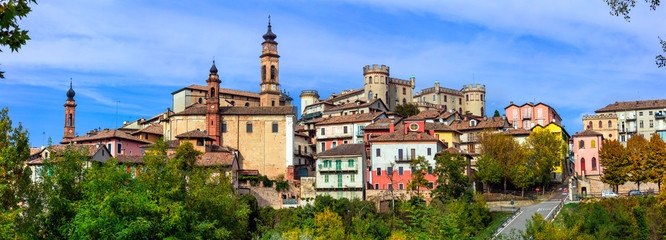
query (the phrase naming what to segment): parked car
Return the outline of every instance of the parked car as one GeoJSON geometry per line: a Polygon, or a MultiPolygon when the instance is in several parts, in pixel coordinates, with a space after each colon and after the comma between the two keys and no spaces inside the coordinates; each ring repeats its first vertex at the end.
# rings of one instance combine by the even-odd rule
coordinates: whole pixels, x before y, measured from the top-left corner
{"type": "Polygon", "coordinates": [[[602,193],[602,197],[618,197],[618,195],[612,191],[610,190],[603,190],[602,193]]]}
{"type": "Polygon", "coordinates": [[[629,190],[628,196],[645,196],[645,193],[643,192],[641,192],[637,190],[631,190],[630,192],[629,190]]]}

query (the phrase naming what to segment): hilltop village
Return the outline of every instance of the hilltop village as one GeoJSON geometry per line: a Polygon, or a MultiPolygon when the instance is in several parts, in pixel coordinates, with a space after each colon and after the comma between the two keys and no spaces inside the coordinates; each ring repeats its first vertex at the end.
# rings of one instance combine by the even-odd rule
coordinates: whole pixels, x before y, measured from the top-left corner
{"type": "MultiPolygon", "coordinates": [[[[85,147],[89,160],[103,162],[113,157],[129,172],[140,174],[145,153],[161,138],[166,142],[168,155],[172,156],[181,144],[190,142],[202,153],[195,165],[224,167],[239,193],[256,195],[260,205],[278,208],[299,206],[311,202],[318,194],[339,198],[370,200],[378,203],[390,199],[389,192],[409,199],[407,187],[413,172],[410,163],[419,157],[424,157],[429,166],[424,178],[428,186],[421,188],[425,194],[436,187],[437,177],[433,172],[436,156],[445,153],[458,153],[468,160],[465,174],[471,177],[475,191],[483,191],[483,184],[473,181],[480,152],[479,138],[482,132],[506,133],[521,143],[534,131],[548,131],[562,141],[565,150],[551,174],[552,182],[568,184],[573,193],[597,193],[610,187],[600,181],[603,171],[598,157],[602,139],[615,139],[624,144],[637,134],[648,138],[657,133],[662,139],[666,137],[665,114],[666,100],[655,100],[613,103],[582,119],[586,129],[572,135],[561,125],[562,117],[548,103],[508,103],[500,115],[486,116],[486,94],[493,91],[480,84],[462,84],[455,86],[441,86],[440,82],[416,92],[417,79],[413,76],[402,79],[391,74],[390,66],[376,64],[361,66],[363,75],[358,75],[358,85],[337,94],[321,97],[316,89],[303,90],[300,95],[301,110],[292,105],[294,100],[280,87],[278,43],[269,23],[261,47],[260,59],[261,75],[256,92],[220,88],[221,81],[214,60],[205,80],[198,84],[186,86],[171,93],[172,105],[168,110],[150,118],[131,121],[116,129],[91,130],[80,136],[76,135],[76,94],[71,83],[64,106],[64,134],[60,144],[31,150],[28,164],[33,170],[33,181],[39,181],[38,170],[48,158],[69,145],[85,147]],[[254,180],[264,178],[290,183],[287,191],[279,191],[254,180]],[[411,116],[402,116],[395,108],[412,105],[420,112],[411,116]]],[[[632,182],[620,186],[623,191],[636,188],[632,182]]],[[[648,183],[643,188],[657,188],[648,183]]]]}

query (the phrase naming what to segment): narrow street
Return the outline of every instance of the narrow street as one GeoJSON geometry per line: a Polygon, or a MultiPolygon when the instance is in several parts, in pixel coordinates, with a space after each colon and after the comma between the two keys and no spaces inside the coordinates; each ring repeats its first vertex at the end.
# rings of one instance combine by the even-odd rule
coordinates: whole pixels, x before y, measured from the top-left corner
{"type": "Polygon", "coordinates": [[[544,217],[550,213],[566,196],[562,194],[564,190],[558,190],[547,200],[533,205],[521,207],[522,211],[509,225],[500,231],[500,235],[509,235],[513,230],[517,233],[520,231],[525,231],[527,222],[535,213],[539,213],[544,217]]]}

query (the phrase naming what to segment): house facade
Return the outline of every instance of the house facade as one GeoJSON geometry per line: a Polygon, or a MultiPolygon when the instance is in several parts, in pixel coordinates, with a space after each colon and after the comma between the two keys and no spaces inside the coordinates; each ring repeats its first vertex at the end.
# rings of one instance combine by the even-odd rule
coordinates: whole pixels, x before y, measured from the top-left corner
{"type": "Polygon", "coordinates": [[[366,150],[364,142],[355,144],[344,144],[317,154],[316,167],[317,165],[315,187],[317,195],[330,196],[337,199],[343,198],[365,200],[366,166],[366,150]]]}
{"type": "Polygon", "coordinates": [[[364,113],[362,114],[346,115],[327,118],[315,124],[316,131],[317,151],[319,153],[343,144],[347,144],[364,142],[364,127],[379,119],[386,118],[386,113],[364,113]]]}
{"type": "Polygon", "coordinates": [[[534,104],[530,102],[519,106],[511,102],[510,105],[505,108],[505,115],[509,123],[515,128],[522,128],[528,130],[538,125],[545,126],[550,123],[554,123],[561,125],[562,120],[558,113],[551,107],[543,103],[534,104]]]}

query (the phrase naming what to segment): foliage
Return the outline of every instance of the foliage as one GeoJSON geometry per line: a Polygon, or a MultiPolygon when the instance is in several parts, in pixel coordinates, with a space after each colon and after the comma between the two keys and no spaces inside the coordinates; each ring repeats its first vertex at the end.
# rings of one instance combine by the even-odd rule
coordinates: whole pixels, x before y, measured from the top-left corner
{"type": "Polygon", "coordinates": [[[514,169],[513,167],[512,176],[512,183],[517,187],[522,188],[521,196],[524,197],[524,189],[529,187],[535,184],[535,174],[531,167],[529,166],[527,162],[523,162],[518,164],[514,169]]]}
{"type": "Polygon", "coordinates": [[[419,156],[410,162],[410,166],[413,171],[411,175],[412,177],[411,181],[408,182],[407,187],[409,191],[416,191],[417,197],[420,197],[420,189],[428,187],[428,180],[425,179],[429,165],[429,164],[425,157],[419,156]]]}
{"type": "MultiPolygon", "coordinates": [[[[9,46],[12,52],[18,51],[22,45],[25,45],[27,40],[30,40],[27,30],[21,30],[17,22],[28,15],[27,14],[31,11],[29,4],[32,3],[36,4],[36,0],[10,0],[0,2],[0,46],[9,46]]],[[[4,78],[3,73],[5,73],[0,71],[0,78],[4,78]]]]}
{"type": "Polygon", "coordinates": [[[275,190],[279,192],[286,191],[290,190],[289,189],[289,182],[285,181],[276,181],[275,183],[276,185],[275,190]]]}
{"type": "Polygon", "coordinates": [[[648,141],[640,135],[635,135],[628,140],[626,149],[628,164],[628,180],[634,182],[638,185],[638,190],[640,190],[640,183],[647,181],[648,177],[647,160],[649,149],[648,141]]]}
{"type": "Polygon", "coordinates": [[[646,166],[647,170],[647,175],[648,181],[657,183],[659,188],[661,188],[662,179],[666,174],[666,144],[661,138],[658,134],[653,134],[649,142],[649,148],[646,166]]]}
{"type": "MultiPolygon", "coordinates": [[[[551,174],[556,166],[560,165],[563,158],[564,150],[564,145],[565,143],[547,130],[537,130],[532,132],[526,140],[527,148],[527,156],[523,156],[522,161],[529,161],[536,180],[535,184],[548,185],[551,179],[551,174]]],[[[520,156],[516,162],[520,163],[521,158],[520,156]]]]}
{"type": "Polygon", "coordinates": [[[395,108],[394,112],[395,112],[403,116],[403,117],[407,117],[419,114],[421,112],[420,111],[416,105],[411,103],[407,103],[403,105],[396,105],[395,108]]]}
{"type": "Polygon", "coordinates": [[[487,154],[483,154],[480,158],[477,159],[477,167],[478,171],[475,175],[475,178],[479,180],[488,187],[484,187],[486,192],[491,192],[490,189],[491,184],[497,184],[501,182],[503,178],[502,165],[491,156],[487,154]]]}
{"type": "Polygon", "coordinates": [[[471,194],[468,190],[470,185],[468,176],[464,174],[464,173],[468,164],[467,158],[462,155],[457,153],[450,153],[444,150],[441,154],[435,157],[436,165],[434,170],[434,174],[437,175],[437,185],[436,189],[432,191],[433,195],[442,199],[451,200],[461,199],[465,193],[471,194]]]}
{"type": "MultiPolygon", "coordinates": [[[[521,158],[525,157],[525,151],[519,143],[514,140],[511,136],[506,134],[487,131],[485,131],[480,134],[479,141],[482,155],[492,158],[500,167],[501,171],[501,177],[504,184],[504,191],[506,193],[507,183],[511,177],[511,170],[515,167],[517,162],[522,162],[521,158]]],[[[487,173],[479,173],[483,176],[487,175],[487,173]]]]}
{"type": "MultiPolygon", "coordinates": [[[[614,16],[623,16],[624,19],[629,22],[630,20],[630,12],[632,8],[636,6],[636,0],[605,0],[611,9],[610,14],[614,16]]],[[[655,11],[660,4],[660,0],[645,0],[645,2],[649,4],[649,10],[655,11]]],[[[655,57],[655,62],[658,67],[662,67],[666,66],[666,59],[663,55],[659,55],[655,57]]],[[[659,38],[663,53],[666,53],[666,41],[659,38]]]]}
{"type": "Polygon", "coordinates": [[[30,186],[29,177],[30,171],[25,172],[23,166],[25,161],[29,156],[28,135],[27,130],[24,130],[20,122],[16,128],[12,128],[12,121],[9,119],[8,108],[3,108],[0,112],[0,238],[5,239],[15,238],[18,225],[13,221],[19,216],[21,209],[19,208],[22,195],[26,193],[26,188],[30,186]]]}
{"type": "Polygon", "coordinates": [[[599,149],[600,162],[604,169],[604,173],[600,180],[603,182],[615,186],[616,190],[619,185],[624,184],[628,180],[627,171],[629,164],[625,148],[621,145],[619,141],[615,139],[605,140],[602,142],[602,146],[600,150],[599,149]]]}
{"type": "Polygon", "coordinates": [[[495,110],[493,117],[501,117],[500,112],[497,110],[495,110]]]}

